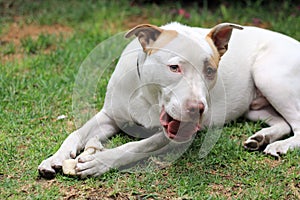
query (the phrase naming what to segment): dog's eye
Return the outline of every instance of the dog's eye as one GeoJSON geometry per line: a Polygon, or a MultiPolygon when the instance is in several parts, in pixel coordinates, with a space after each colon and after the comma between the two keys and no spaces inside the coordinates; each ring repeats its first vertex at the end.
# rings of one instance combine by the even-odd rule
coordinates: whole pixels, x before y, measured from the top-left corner
{"type": "Polygon", "coordinates": [[[215,69],[211,67],[207,67],[205,71],[205,73],[207,77],[212,79],[212,77],[213,79],[216,72],[216,69],[215,69]]]}
{"type": "Polygon", "coordinates": [[[208,67],[206,71],[206,73],[208,76],[213,74],[214,72],[214,70],[210,67],[208,67]]]}
{"type": "Polygon", "coordinates": [[[169,65],[169,69],[173,72],[178,73],[182,72],[181,71],[180,67],[177,65],[169,65]]]}

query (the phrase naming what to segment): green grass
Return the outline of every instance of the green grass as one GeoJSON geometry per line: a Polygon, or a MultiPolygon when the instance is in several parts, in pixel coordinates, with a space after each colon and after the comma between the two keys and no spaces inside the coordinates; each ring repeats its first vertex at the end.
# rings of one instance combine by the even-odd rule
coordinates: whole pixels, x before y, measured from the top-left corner
{"type": "MultiPolygon", "coordinates": [[[[96,45],[118,32],[128,30],[134,21],[151,23],[161,25],[171,21],[177,21],[194,26],[212,26],[219,22],[228,21],[245,25],[255,23],[286,34],[300,40],[300,24],[299,5],[294,2],[270,3],[261,8],[260,2],[246,1],[246,5],[220,5],[203,9],[194,5],[182,6],[178,3],[170,5],[159,5],[151,4],[130,6],[130,2],[122,1],[55,1],[16,1],[9,3],[0,1],[1,16],[0,23],[1,43],[0,102],[0,199],[61,199],[65,198],[82,199],[178,199],[298,199],[300,191],[300,179],[299,150],[290,152],[279,160],[264,155],[260,152],[248,152],[243,149],[242,142],[263,124],[248,122],[241,119],[226,126],[223,130],[221,137],[207,157],[199,160],[199,152],[203,138],[200,133],[183,156],[169,166],[158,169],[149,165],[143,171],[127,172],[112,171],[96,179],[92,178],[84,180],[59,175],[53,180],[45,180],[38,177],[37,167],[42,160],[55,152],[69,133],[76,129],[72,103],[73,86],[81,63],[96,45]],[[35,38],[30,36],[21,38],[19,43],[3,40],[14,22],[20,27],[34,24],[40,26],[59,24],[71,28],[73,32],[67,36],[63,36],[41,33],[35,38]],[[183,8],[192,15],[188,19],[173,13],[173,9],[183,8]],[[61,114],[68,116],[63,120],[55,120],[61,114]]],[[[98,84],[99,93],[90,101],[98,108],[102,107],[106,84],[111,70],[104,74],[98,84]]],[[[125,136],[117,136],[108,144],[112,146],[131,140],[125,136]]]]}

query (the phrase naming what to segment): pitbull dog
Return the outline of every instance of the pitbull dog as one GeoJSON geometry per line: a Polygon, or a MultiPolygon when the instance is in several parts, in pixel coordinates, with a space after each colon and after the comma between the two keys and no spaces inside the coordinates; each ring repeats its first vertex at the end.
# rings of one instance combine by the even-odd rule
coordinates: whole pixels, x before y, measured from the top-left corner
{"type": "Polygon", "coordinates": [[[209,29],[190,27],[176,23],[172,23],[162,27],[146,24],[139,25],[129,31],[126,35],[127,39],[133,35],[138,38],[132,41],[125,49],[108,84],[105,101],[102,110],[83,126],[69,135],[55,154],[42,162],[38,168],[40,174],[44,177],[53,177],[62,164],[64,160],[76,157],[91,138],[98,137],[101,142],[105,142],[111,136],[129,127],[138,127],[144,139],[127,143],[118,147],[101,151],[91,155],[80,156],[76,168],[76,175],[81,177],[92,176],[98,176],[113,168],[118,168],[132,163],[158,152],[171,142],[178,143],[189,141],[197,131],[209,125],[218,126],[242,116],[254,121],[261,120],[270,126],[262,129],[247,139],[244,143],[245,148],[251,150],[258,150],[265,147],[264,153],[274,156],[278,156],[300,146],[300,43],[290,37],[274,32],[254,27],[242,27],[238,25],[227,23],[223,23],[209,29]],[[292,134],[290,138],[279,140],[292,134]]]}

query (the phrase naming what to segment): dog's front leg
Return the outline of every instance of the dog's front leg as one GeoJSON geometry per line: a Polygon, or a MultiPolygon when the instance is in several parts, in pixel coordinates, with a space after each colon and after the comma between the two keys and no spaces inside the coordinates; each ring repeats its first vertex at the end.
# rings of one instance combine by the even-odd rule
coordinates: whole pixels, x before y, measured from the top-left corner
{"type": "Polygon", "coordinates": [[[53,178],[58,170],[62,168],[62,162],[65,160],[76,157],[78,152],[80,152],[85,146],[87,142],[93,137],[97,135],[99,137],[100,141],[104,141],[118,131],[118,129],[114,121],[109,117],[107,115],[104,110],[102,110],[79,129],[70,134],[63,143],[55,154],[42,162],[38,168],[39,173],[42,177],[49,178],[53,178]]]}
{"type": "Polygon", "coordinates": [[[76,167],[76,174],[82,178],[89,176],[99,176],[113,168],[118,168],[140,160],[149,156],[157,154],[168,145],[171,141],[167,138],[163,132],[160,132],[148,138],[144,139],[140,141],[130,142],[113,149],[107,149],[103,151],[98,152],[93,155],[87,155],[79,158],[78,163],[76,167]]]}

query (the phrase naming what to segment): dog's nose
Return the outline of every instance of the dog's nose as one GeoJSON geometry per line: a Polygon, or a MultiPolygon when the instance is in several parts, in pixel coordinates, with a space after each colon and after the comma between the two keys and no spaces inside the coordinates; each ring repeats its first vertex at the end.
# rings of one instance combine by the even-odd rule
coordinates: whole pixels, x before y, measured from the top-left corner
{"type": "Polygon", "coordinates": [[[204,102],[198,101],[190,100],[188,101],[187,102],[187,108],[188,112],[192,115],[200,115],[198,114],[202,115],[204,111],[205,107],[203,103],[204,102]]]}

